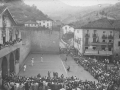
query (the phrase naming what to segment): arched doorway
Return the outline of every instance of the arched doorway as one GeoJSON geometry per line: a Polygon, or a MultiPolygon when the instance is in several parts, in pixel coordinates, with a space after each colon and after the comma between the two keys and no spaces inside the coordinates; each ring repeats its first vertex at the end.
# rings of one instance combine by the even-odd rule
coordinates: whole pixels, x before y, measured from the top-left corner
{"type": "Polygon", "coordinates": [[[12,73],[16,70],[15,69],[14,56],[12,52],[10,55],[9,62],[10,67],[9,65],[10,69],[10,73],[12,73]]]}
{"type": "Polygon", "coordinates": [[[20,56],[19,49],[16,49],[15,56],[16,63],[19,63],[19,58],[20,56]]]}
{"type": "Polygon", "coordinates": [[[2,62],[2,78],[4,79],[8,73],[8,65],[7,58],[5,57],[3,57],[2,62]]]}

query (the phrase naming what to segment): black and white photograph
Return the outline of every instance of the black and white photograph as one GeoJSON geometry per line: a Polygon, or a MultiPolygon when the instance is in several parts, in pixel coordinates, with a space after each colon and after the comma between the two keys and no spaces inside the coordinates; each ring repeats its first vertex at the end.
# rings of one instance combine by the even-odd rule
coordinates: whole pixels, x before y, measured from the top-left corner
{"type": "Polygon", "coordinates": [[[120,90],[120,0],[0,0],[0,90],[120,90]]]}

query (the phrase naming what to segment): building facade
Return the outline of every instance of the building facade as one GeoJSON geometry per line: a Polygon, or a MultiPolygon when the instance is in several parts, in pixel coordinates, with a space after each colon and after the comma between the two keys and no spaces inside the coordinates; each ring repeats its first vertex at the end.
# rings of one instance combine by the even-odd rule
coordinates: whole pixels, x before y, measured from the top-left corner
{"type": "Polygon", "coordinates": [[[36,22],[42,27],[43,27],[47,28],[52,29],[53,25],[53,21],[51,20],[39,20],[41,21],[37,20],[36,22]]]}
{"type": "Polygon", "coordinates": [[[62,25],[62,30],[63,34],[70,32],[73,32],[74,34],[74,28],[72,26],[68,25],[64,25],[63,27],[62,25]]]}
{"type": "Polygon", "coordinates": [[[16,23],[9,10],[6,6],[0,6],[1,10],[0,8],[0,79],[6,77],[4,76],[11,74],[9,73],[13,73],[18,74],[19,70],[22,66],[23,61],[29,53],[30,51],[30,44],[29,40],[25,39],[25,38],[30,36],[28,35],[27,35],[26,31],[22,30],[21,31],[18,27],[18,24],[16,23]],[[27,43],[25,44],[23,46],[23,43],[27,43]]]}
{"type": "Polygon", "coordinates": [[[84,26],[79,29],[75,29],[74,36],[74,46],[77,51],[81,54],[85,56],[89,56],[97,58],[106,58],[113,59],[113,58],[115,55],[118,56],[120,55],[119,52],[120,54],[120,38],[119,34],[120,36],[119,30],[117,30],[113,27],[115,27],[113,21],[105,19],[101,19],[96,21],[86,24],[88,25],[86,25],[84,26]],[[112,26],[111,24],[112,21],[112,26]],[[81,45],[81,49],[80,47],[81,45]]]}

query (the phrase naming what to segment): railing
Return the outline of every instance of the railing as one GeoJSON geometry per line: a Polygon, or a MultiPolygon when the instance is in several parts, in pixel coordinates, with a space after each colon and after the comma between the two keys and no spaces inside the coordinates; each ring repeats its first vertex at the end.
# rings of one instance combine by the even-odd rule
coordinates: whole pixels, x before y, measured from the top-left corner
{"type": "Polygon", "coordinates": [[[22,41],[22,39],[18,39],[20,38],[17,39],[12,41],[6,42],[4,44],[0,44],[0,50],[10,46],[14,46],[13,45],[18,43],[22,41]]]}

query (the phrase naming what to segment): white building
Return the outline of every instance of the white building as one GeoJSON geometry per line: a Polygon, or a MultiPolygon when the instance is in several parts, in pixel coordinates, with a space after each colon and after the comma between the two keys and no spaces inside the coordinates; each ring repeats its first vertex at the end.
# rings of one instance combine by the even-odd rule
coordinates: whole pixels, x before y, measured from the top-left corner
{"type": "Polygon", "coordinates": [[[38,20],[36,21],[41,27],[45,27],[51,29],[52,29],[53,23],[53,21],[51,20],[38,20]]]}
{"type": "Polygon", "coordinates": [[[32,21],[29,21],[25,22],[25,27],[39,27],[38,23],[32,21]]]}
{"type": "Polygon", "coordinates": [[[73,32],[74,34],[74,30],[73,26],[69,25],[64,25],[62,28],[63,34],[70,32],[73,32]]]}
{"type": "Polygon", "coordinates": [[[77,52],[78,53],[79,54],[79,53],[83,53],[83,41],[82,40],[83,40],[83,30],[82,29],[75,29],[75,31],[74,31],[74,48],[79,51],[77,52]],[[78,53],[78,52],[80,52],[78,53]]]}

